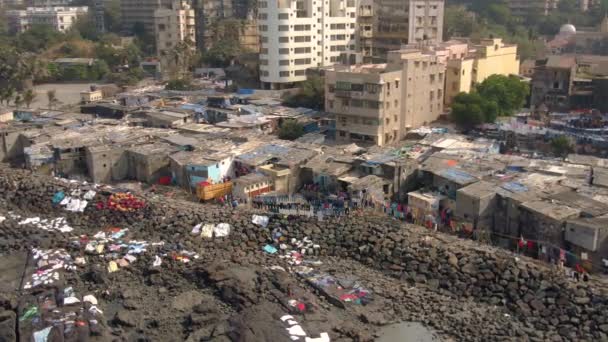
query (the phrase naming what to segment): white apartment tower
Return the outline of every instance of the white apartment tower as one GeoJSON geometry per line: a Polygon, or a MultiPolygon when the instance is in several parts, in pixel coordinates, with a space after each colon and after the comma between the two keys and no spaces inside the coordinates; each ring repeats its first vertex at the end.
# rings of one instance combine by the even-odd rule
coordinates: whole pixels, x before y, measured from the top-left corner
{"type": "Polygon", "coordinates": [[[76,21],[79,16],[87,15],[88,7],[84,6],[80,7],[29,7],[24,10],[10,10],[6,12],[9,30],[12,34],[26,31],[35,25],[46,25],[51,26],[54,30],[62,32],[68,31],[76,21]]]}
{"type": "Polygon", "coordinates": [[[190,41],[194,45],[196,39],[195,30],[195,13],[189,4],[174,1],[171,8],[160,8],[155,10],[154,15],[154,30],[156,41],[157,54],[161,55],[163,51],[172,50],[180,41],[190,41]]]}
{"type": "Polygon", "coordinates": [[[341,53],[355,50],[356,39],[355,35],[357,15],[356,0],[261,0],[258,4],[258,21],[261,40],[260,65],[260,77],[263,87],[269,89],[281,89],[306,80],[306,68],[331,65],[338,62],[341,53]]]}

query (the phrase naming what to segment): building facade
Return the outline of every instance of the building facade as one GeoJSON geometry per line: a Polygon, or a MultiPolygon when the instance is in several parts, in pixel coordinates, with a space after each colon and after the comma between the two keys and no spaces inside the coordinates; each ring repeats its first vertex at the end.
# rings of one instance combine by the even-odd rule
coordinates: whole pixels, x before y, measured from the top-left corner
{"type": "Polygon", "coordinates": [[[87,14],[89,8],[84,6],[82,7],[29,7],[24,10],[11,10],[7,11],[7,17],[9,32],[14,33],[24,32],[35,25],[48,25],[61,32],[67,31],[76,21],[78,17],[87,14]]]}
{"type": "Polygon", "coordinates": [[[195,32],[195,12],[188,4],[175,2],[171,8],[160,8],[155,10],[154,15],[154,23],[157,54],[160,55],[165,51],[172,49],[181,41],[188,41],[194,44],[196,39],[195,32]]]}
{"type": "Polygon", "coordinates": [[[551,12],[556,9],[559,2],[559,0],[507,0],[507,4],[513,15],[518,16],[545,15],[547,15],[551,12]]]}
{"type": "Polygon", "coordinates": [[[341,53],[355,50],[356,12],[355,0],[331,0],[327,1],[313,0],[269,0],[258,2],[258,24],[261,42],[260,57],[260,79],[264,88],[271,89],[279,89],[289,87],[306,80],[306,68],[330,65],[338,61],[341,53]]]}
{"type": "Polygon", "coordinates": [[[400,49],[402,45],[419,43],[436,44],[443,41],[444,0],[381,0],[377,1],[369,0],[362,0],[359,4],[359,13],[358,20],[359,28],[358,43],[365,62],[376,62],[385,61],[388,51],[400,49]]]}
{"type": "Polygon", "coordinates": [[[137,25],[142,25],[144,30],[152,34],[155,32],[154,21],[154,14],[157,9],[162,8],[172,8],[173,0],[121,0],[121,19],[124,31],[129,32],[133,32],[137,25]]]}
{"type": "Polygon", "coordinates": [[[337,66],[326,72],[326,110],[336,116],[336,140],[344,142],[361,142],[379,145],[383,145],[399,141],[412,129],[436,120],[443,111],[443,94],[446,65],[438,61],[437,57],[414,49],[390,51],[387,64],[374,64],[347,66],[337,66]]]}

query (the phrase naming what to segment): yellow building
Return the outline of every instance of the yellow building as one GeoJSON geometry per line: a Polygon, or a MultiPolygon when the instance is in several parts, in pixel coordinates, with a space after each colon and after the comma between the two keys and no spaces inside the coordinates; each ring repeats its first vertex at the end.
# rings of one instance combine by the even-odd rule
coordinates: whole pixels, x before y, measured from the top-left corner
{"type": "MultiPolygon", "coordinates": [[[[468,93],[474,88],[475,84],[479,84],[492,75],[518,75],[520,71],[520,63],[517,53],[517,46],[503,43],[501,38],[482,40],[480,44],[470,46],[468,51],[456,58],[448,58],[447,63],[445,91],[445,104],[450,105],[457,94],[461,92],[468,93]]],[[[443,46],[443,50],[449,50],[451,46],[443,46]]]]}
{"type": "Polygon", "coordinates": [[[517,55],[517,45],[506,44],[498,37],[493,39],[483,39],[479,45],[475,45],[476,53],[473,69],[473,74],[472,85],[477,84],[482,82],[490,76],[495,74],[506,75],[519,75],[519,59],[517,55]]]}
{"type": "Polygon", "coordinates": [[[465,58],[461,59],[448,60],[447,64],[446,76],[445,93],[445,104],[447,105],[451,104],[456,95],[462,92],[468,93],[471,89],[473,80],[473,70],[475,59],[473,58],[465,58]]]}

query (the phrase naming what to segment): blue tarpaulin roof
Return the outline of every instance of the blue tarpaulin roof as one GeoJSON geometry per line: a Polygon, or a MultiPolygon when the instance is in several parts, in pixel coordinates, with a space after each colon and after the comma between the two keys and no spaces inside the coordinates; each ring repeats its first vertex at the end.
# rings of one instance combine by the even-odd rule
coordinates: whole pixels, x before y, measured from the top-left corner
{"type": "Polygon", "coordinates": [[[442,170],[439,174],[443,177],[458,183],[463,184],[471,182],[472,182],[477,179],[473,176],[464,171],[458,169],[452,168],[447,168],[449,169],[442,170]]]}
{"type": "Polygon", "coordinates": [[[524,185],[520,183],[516,182],[507,182],[509,183],[504,183],[501,187],[506,190],[510,190],[508,191],[519,193],[528,191],[528,188],[524,185]]]}

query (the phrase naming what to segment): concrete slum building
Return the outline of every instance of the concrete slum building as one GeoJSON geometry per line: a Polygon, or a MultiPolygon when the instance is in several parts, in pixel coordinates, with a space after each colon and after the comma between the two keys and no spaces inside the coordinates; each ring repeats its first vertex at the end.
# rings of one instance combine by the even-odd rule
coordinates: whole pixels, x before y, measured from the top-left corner
{"type": "Polygon", "coordinates": [[[152,94],[134,94],[121,99],[119,104],[96,102],[83,105],[86,112],[95,105],[104,110],[92,113],[37,112],[26,120],[15,119],[1,125],[2,161],[21,161],[26,167],[40,172],[104,183],[132,180],[153,184],[160,183],[183,187],[192,193],[200,182],[217,183],[233,179],[233,196],[245,202],[260,196],[286,196],[300,194],[309,199],[323,201],[346,197],[350,203],[370,205],[398,218],[408,219],[431,228],[446,229],[465,236],[487,241],[548,261],[564,260],[568,265],[581,264],[594,270],[602,264],[607,248],[605,223],[608,213],[608,162],[601,158],[573,155],[564,161],[533,159],[500,154],[500,145],[496,140],[449,134],[440,129],[418,129],[409,133],[406,140],[389,147],[329,144],[325,140],[331,140],[331,120],[303,109],[286,109],[273,100],[224,97],[168,98],[152,94]],[[288,118],[304,122],[308,134],[294,142],[279,140],[270,135],[288,118]]]}

